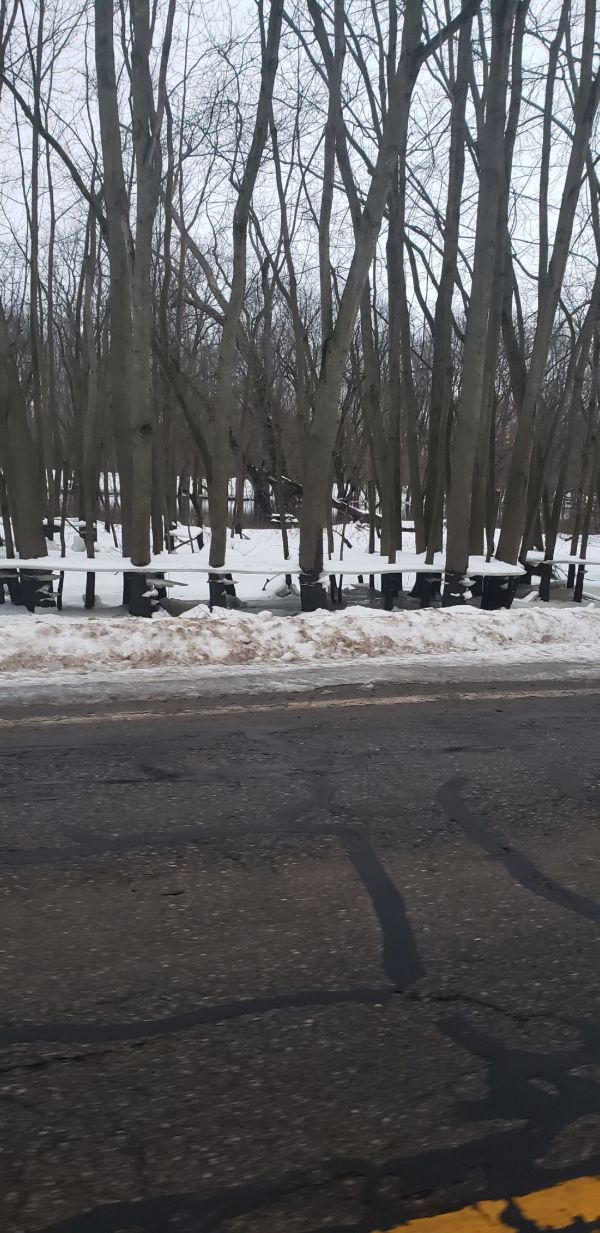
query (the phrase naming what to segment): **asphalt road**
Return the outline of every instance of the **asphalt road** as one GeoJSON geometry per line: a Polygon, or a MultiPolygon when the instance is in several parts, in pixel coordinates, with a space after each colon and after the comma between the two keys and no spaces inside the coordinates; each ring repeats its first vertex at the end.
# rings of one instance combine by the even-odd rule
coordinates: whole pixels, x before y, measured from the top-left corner
{"type": "Polygon", "coordinates": [[[0,708],[0,1230],[8,1233],[363,1233],[474,1203],[541,1189],[600,1169],[600,679],[559,682],[399,685],[387,689],[267,695],[90,705],[0,708]]]}

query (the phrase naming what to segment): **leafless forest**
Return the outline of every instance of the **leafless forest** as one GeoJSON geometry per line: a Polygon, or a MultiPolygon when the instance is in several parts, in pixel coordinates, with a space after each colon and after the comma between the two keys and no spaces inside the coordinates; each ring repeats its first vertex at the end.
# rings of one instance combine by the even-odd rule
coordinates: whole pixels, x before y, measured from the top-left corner
{"type": "MultiPolygon", "coordinates": [[[[66,516],[80,518],[91,557],[97,520],[122,528],[123,554],[142,567],[167,546],[178,518],[210,525],[210,566],[224,566],[228,536],[242,525],[244,487],[251,484],[261,517],[278,516],[287,555],[286,517],[299,519],[302,605],[322,606],[323,537],[335,519],[366,524],[373,549],[393,564],[406,519],[414,523],[417,553],[446,549],[445,604],[463,603],[470,553],[516,563],[534,545],[552,559],[559,531],[567,531],[581,555],[597,522],[600,481],[600,182],[598,177],[599,25],[595,0],[209,0],[0,0],[0,501],[6,554],[30,558],[46,555],[46,535],[63,536],[66,516]]],[[[150,613],[143,573],[124,576],[131,612],[150,613]]],[[[510,588],[489,578],[484,606],[509,605],[510,588]]],[[[211,584],[212,603],[225,602],[226,581],[216,573],[211,584]]]]}

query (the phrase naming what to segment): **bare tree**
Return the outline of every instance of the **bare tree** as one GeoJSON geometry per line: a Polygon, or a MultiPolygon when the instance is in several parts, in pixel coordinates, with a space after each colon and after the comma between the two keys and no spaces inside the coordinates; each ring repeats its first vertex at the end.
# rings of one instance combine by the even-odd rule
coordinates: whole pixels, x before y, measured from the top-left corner
{"type": "MultiPolygon", "coordinates": [[[[233,253],[230,293],[223,310],[222,330],[219,347],[211,441],[211,471],[208,485],[211,517],[210,566],[220,567],[225,564],[228,488],[231,471],[231,458],[229,442],[230,411],[235,389],[234,374],[239,325],[246,287],[247,233],[252,198],[268,135],[274,85],[277,70],[283,11],[283,0],[271,0],[266,31],[264,27],[263,0],[259,0],[259,16],[261,28],[261,82],[251,142],[237,190],[232,226],[233,253]]],[[[225,583],[219,575],[211,575],[211,602],[221,604],[225,602],[225,583]]]]}
{"type": "MultiPolygon", "coordinates": [[[[136,224],[134,241],[130,225],[129,197],[125,178],[121,140],[118,88],[115,65],[113,16],[111,6],[95,0],[95,49],[106,208],[106,233],[110,267],[111,393],[115,434],[120,454],[119,468],[123,517],[123,545],[135,565],[147,565],[150,560],[150,530],[153,426],[152,367],[153,308],[152,303],[152,241],[161,183],[161,132],[166,100],[166,79],[176,0],[169,1],[161,54],[157,98],[155,102],[150,63],[151,31],[149,0],[131,0],[131,98],[133,145],[136,173],[136,224]]],[[[143,573],[129,575],[126,597],[132,611],[140,615],[152,614],[143,573]]]]}
{"type": "MultiPolygon", "coordinates": [[[[539,400],[553,327],[568,259],[573,227],[589,141],[600,98],[600,70],[594,72],[594,51],[596,20],[596,0],[586,0],[579,76],[575,86],[573,125],[569,159],[564,182],[551,257],[546,266],[542,244],[538,292],[538,308],[534,340],[518,420],[506,488],[502,526],[497,552],[500,560],[516,562],[524,529],[528,475],[531,453],[536,410],[539,400]]],[[[545,104],[545,144],[551,141],[552,78],[549,77],[545,104]]],[[[565,27],[564,6],[559,23],[560,36],[565,27]]]]}
{"type": "Polygon", "coordinates": [[[479,192],[472,281],[467,320],[461,376],[461,393],[453,424],[447,516],[446,580],[444,603],[461,602],[466,586],[462,581],[468,570],[470,497],[479,426],[479,419],[484,390],[485,361],[492,295],[492,283],[498,243],[498,209],[502,194],[504,174],[504,134],[510,51],[517,0],[492,0],[492,43],[484,122],[479,148],[479,192]]]}
{"type": "Polygon", "coordinates": [[[477,5],[464,9],[458,19],[427,44],[421,42],[423,11],[422,0],[409,0],[405,8],[400,55],[389,96],[388,110],[383,122],[377,155],[357,232],[350,266],[331,335],[323,339],[321,366],[313,403],[312,419],[305,443],[303,500],[300,527],[300,557],[303,606],[309,609],[323,604],[323,592],[319,581],[322,551],[322,533],[327,503],[331,456],[336,434],[338,399],[357,314],[374,254],[393,175],[408,119],[412,94],[422,63],[470,14],[477,5]]]}

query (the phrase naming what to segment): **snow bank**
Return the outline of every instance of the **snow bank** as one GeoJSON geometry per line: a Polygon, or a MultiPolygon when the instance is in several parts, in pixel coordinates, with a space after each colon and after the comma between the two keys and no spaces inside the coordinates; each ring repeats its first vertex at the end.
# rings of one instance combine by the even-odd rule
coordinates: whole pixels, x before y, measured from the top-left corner
{"type": "Polygon", "coordinates": [[[342,662],[362,657],[454,655],[468,657],[537,659],[598,660],[600,649],[600,612],[596,610],[575,611],[541,607],[489,614],[472,608],[389,613],[360,609],[282,617],[268,612],[253,614],[235,611],[214,611],[199,606],[184,617],[171,618],[163,614],[149,621],[126,617],[75,619],[57,615],[15,615],[0,624],[0,672],[88,672],[137,668],[178,668],[215,664],[342,662]]]}

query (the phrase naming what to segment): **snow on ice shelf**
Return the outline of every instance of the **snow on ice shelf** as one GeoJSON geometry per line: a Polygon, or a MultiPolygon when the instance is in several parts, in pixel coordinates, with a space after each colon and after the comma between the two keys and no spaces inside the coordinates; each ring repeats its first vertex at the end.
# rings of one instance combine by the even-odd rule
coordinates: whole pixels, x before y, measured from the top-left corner
{"type": "MultiPolygon", "coordinates": [[[[398,551],[395,562],[391,563],[379,555],[353,552],[342,560],[336,559],[326,560],[323,568],[324,576],[331,574],[365,575],[387,573],[442,573],[445,568],[445,556],[441,553],[435,554],[433,563],[426,564],[425,554],[398,551]]],[[[495,559],[488,561],[482,556],[471,556],[469,560],[468,573],[477,576],[521,576],[525,571],[521,565],[511,565],[495,559]]]]}
{"type": "MultiPolygon", "coordinates": [[[[273,559],[262,561],[249,554],[228,553],[226,566],[210,568],[205,553],[159,554],[146,566],[132,566],[130,559],[106,554],[91,559],[76,553],[63,558],[54,555],[28,559],[0,559],[0,571],[21,569],[48,572],[110,573],[133,572],[148,573],[214,573],[218,574],[235,573],[271,577],[288,574],[297,576],[302,572],[296,560],[273,559]]],[[[439,573],[444,571],[444,555],[437,553],[432,564],[426,564],[425,555],[399,551],[393,563],[378,555],[353,551],[343,559],[331,558],[324,562],[322,578],[326,578],[331,574],[352,576],[388,573],[439,573]]],[[[469,559],[469,573],[478,576],[509,576],[522,575],[525,571],[521,565],[512,565],[497,560],[487,561],[484,557],[474,556],[469,559]]]]}
{"type": "Polygon", "coordinates": [[[544,552],[540,551],[532,551],[527,554],[527,561],[531,564],[539,564],[543,563],[555,565],[577,565],[581,564],[598,566],[600,563],[600,554],[598,551],[587,554],[585,558],[572,555],[565,549],[556,551],[551,560],[546,561],[544,552]]]}
{"type": "Polygon", "coordinates": [[[299,564],[290,561],[274,561],[264,562],[250,556],[228,554],[227,564],[221,567],[211,567],[206,557],[198,553],[176,554],[160,554],[152,558],[149,564],[142,566],[134,566],[129,559],[116,554],[90,558],[78,553],[63,558],[55,556],[25,559],[0,559],[0,571],[20,569],[47,572],[113,573],[136,572],[148,574],[161,573],[211,573],[222,574],[234,572],[247,574],[272,575],[280,573],[300,574],[299,564]]]}

